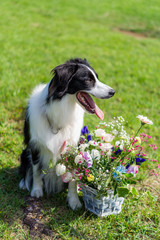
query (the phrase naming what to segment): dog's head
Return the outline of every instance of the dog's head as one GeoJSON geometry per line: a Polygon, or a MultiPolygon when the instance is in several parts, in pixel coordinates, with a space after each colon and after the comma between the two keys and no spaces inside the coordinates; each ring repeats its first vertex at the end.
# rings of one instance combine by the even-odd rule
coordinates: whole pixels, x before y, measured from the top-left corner
{"type": "Polygon", "coordinates": [[[67,94],[75,94],[77,101],[88,113],[95,114],[102,120],[104,116],[103,113],[94,102],[89,94],[93,95],[95,97],[103,99],[107,99],[113,96],[115,92],[112,88],[102,83],[98,79],[98,75],[85,59],[83,60],[78,58],[68,61],[63,64],[58,66],[51,71],[55,74],[49,85],[48,92],[48,96],[47,101],[58,99],[60,99],[67,94]]]}

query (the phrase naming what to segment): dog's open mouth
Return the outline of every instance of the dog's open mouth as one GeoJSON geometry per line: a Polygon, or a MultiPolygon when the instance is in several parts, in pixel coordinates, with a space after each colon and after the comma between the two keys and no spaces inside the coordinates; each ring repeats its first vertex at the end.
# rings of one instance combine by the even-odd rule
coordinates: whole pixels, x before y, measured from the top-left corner
{"type": "Polygon", "coordinates": [[[78,92],[76,96],[81,105],[85,108],[86,111],[92,114],[96,114],[102,121],[104,118],[104,114],[100,108],[99,110],[99,108],[95,103],[89,94],[85,92],[78,92]]]}

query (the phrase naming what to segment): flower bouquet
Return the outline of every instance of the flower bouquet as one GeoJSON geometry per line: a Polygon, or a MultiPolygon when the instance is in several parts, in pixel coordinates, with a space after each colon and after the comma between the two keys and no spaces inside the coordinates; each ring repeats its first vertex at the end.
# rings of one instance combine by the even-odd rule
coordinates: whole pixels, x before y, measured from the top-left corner
{"type": "MultiPolygon", "coordinates": [[[[124,128],[124,121],[123,117],[114,118],[113,122],[105,123],[100,123],[96,130],[95,130],[90,134],[86,126],[82,129],[80,141],[78,147],[67,146],[62,155],[62,158],[56,167],[57,174],[61,176],[63,181],[67,182],[75,180],[78,182],[79,190],[82,190],[85,207],[92,212],[99,216],[107,216],[107,215],[119,213],[125,196],[130,192],[129,184],[136,184],[137,180],[136,179],[140,168],[143,163],[149,160],[144,152],[144,143],[148,144],[151,137],[144,133],[140,133],[141,128],[146,124],[154,124],[148,119],[140,115],[138,117],[141,122],[140,127],[135,135],[130,137],[124,128]]],[[[156,145],[149,144],[149,147],[156,150],[156,145]]],[[[151,173],[157,174],[155,171],[151,173]]],[[[134,192],[135,188],[133,188],[134,192]]]]}

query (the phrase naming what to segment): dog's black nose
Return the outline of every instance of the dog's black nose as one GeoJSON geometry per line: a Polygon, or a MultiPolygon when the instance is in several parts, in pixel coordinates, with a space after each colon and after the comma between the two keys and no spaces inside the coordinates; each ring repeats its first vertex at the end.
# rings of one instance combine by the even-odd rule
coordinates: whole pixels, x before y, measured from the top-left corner
{"type": "Polygon", "coordinates": [[[115,93],[114,89],[110,89],[109,94],[111,96],[113,96],[115,93]]]}

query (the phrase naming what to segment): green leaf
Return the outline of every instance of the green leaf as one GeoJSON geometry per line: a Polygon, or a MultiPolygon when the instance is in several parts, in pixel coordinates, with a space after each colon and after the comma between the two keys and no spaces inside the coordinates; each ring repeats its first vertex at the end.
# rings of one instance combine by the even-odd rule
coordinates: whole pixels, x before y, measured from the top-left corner
{"type": "Polygon", "coordinates": [[[124,173],[124,175],[128,178],[134,178],[133,174],[131,173],[124,173]]]}
{"type": "Polygon", "coordinates": [[[52,159],[50,159],[49,164],[49,168],[53,168],[53,164],[52,159]]]}
{"type": "Polygon", "coordinates": [[[146,192],[150,200],[152,200],[156,201],[157,199],[157,197],[153,195],[152,195],[150,191],[148,191],[146,192]]]}
{"type": "Polygon", "coordinates": [[[47,174],[47,172],[46,171],[42,169],[43,174],[47,174]]]}
{"type": "Polygon", "coordinates": [[[136,184],[137,182],[133,180],[127,179],[126,178],[126,183],[131,184],[136,184]]]}
{"type": "Polygon", "coordinates": [[[136,188],[134,187],[132,187],[131,193],[134,195],[138,196],[138,193],[136,188]]]}
{"type": "Polygon", "coordinates": [[[118,189],[117,187],[117,192],[119,197],[125,197],[127,194],[128,196],[129,190],[128,188],[120,187],[118,189]]]}

